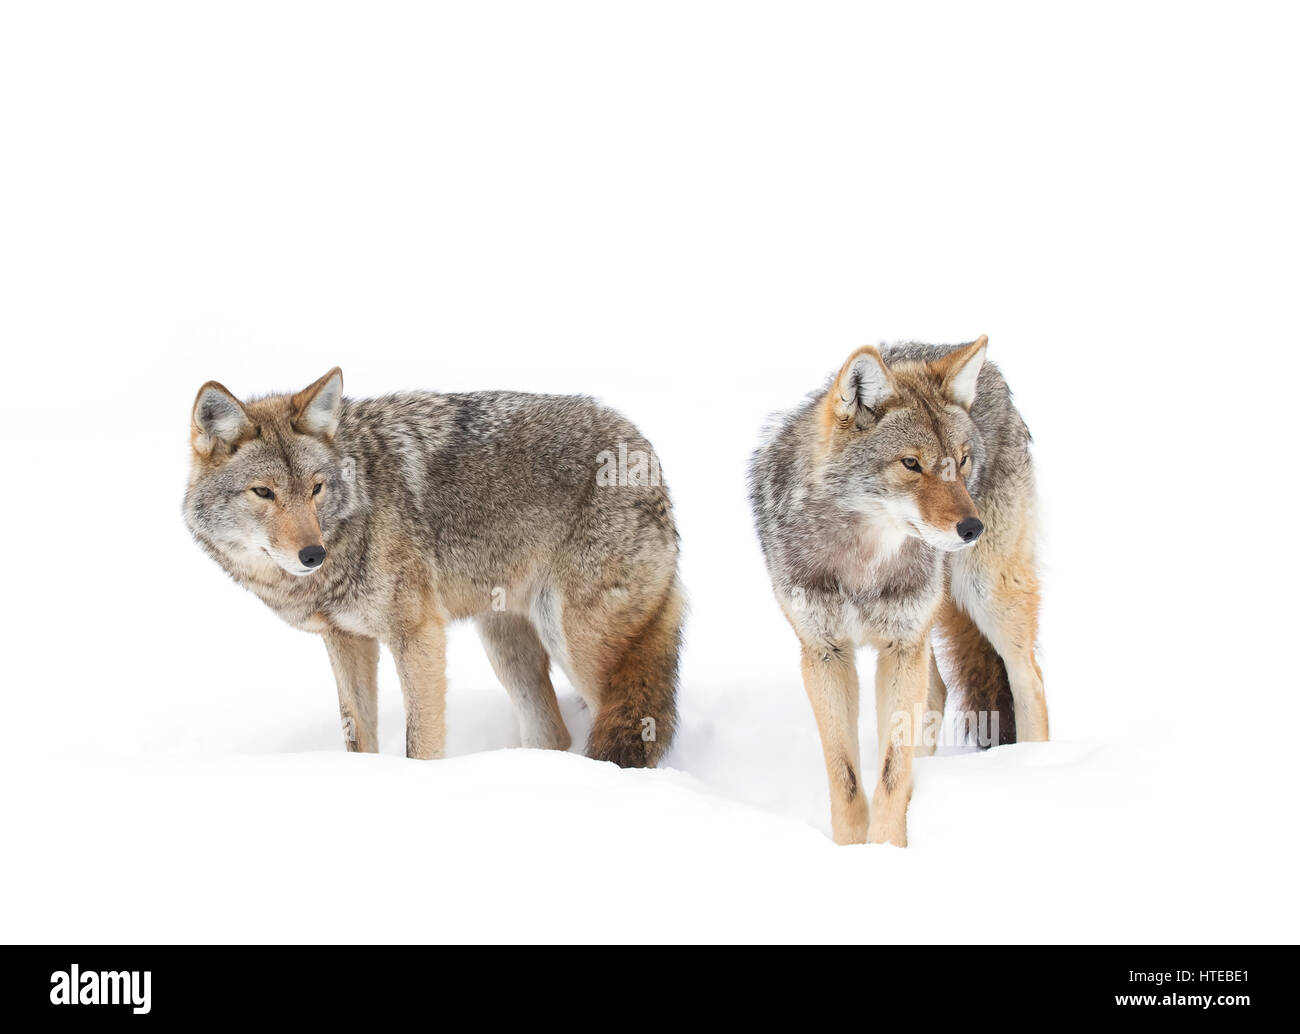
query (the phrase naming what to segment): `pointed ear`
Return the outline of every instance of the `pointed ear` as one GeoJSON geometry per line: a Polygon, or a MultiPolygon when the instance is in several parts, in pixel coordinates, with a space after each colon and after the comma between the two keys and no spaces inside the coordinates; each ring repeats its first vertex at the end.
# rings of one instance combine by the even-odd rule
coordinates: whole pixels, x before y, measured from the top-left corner
{"type": "Polygon", "coordinates": [[[894,380],[878,351],[873,346],[865,346],[850,356],[841,369],[832,386],[828,401],[836,419],[841,422],[855,420],[863,409],[874,413],[880,405],[896,393],[894,380]]]}
{"type": "Polygon", "coordinates": [[[341,411],[343,386],[341,368],[335,367],[308,387],[291,398],[293,428],[301,433],[331,439],[336,431],[341,411]]]}
{"type": "Polygon", "coordinates": [[[968,410],[974,401],[978,377],[984,363],[988,341],[987,336],[982,336],[970,344],[957,349],[948,355],[932,364],[932,369],[941,380],[945,392],[952,401],[968,410]]]}
{"type": "Polygon", "coordinates": [[[218,443],[230,446],[253,434],[256,430],[241,402],[220,383],[210,380],[201,387],[196,397],[192,413],[192,443],[196,451],[205,456],[210,455],[218,443]]]}

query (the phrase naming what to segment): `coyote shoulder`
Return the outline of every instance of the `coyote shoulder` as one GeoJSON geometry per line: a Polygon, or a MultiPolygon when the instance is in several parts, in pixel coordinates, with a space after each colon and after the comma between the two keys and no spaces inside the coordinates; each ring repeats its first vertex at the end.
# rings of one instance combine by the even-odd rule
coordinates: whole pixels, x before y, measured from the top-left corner
{"type": "Polygon", "coordinates": [[[930,644],[934,630],[972,731],[984,743],[1047,739],[1048,725],[1042,677],[1034,655],[1039,594],[1034,555],[1034,487],[1028,433],[999,370],[985,361],[986,337],[962,346],[909,345],[860,349],[849,356],[829,385],[778,421],[750,464],[751,505],[775,595],[802,646],[802,678],[819,726],[830,789],[833,835],[838,843],[887,841],[904,846],[913,754],[933,752],[938,723],[918,720],[944,713],[947,691],[930,644]],[[876,706],[879,747],[875,790],[869,810],[859,769],[857,648],[868,643],[877,649],[876,706]]]}
{"type": "Polygon", "coordinates": [[[570,742],[549,676],[552,661],[564,671],[595,715],[586,753],[625,766],[654,766],[672,739],[683,598],[677,578],[677,539],[671,506],[655,460],[650,478],[643,463],[621,478],[599,477],[610,456],[654,456],[650,445],[629,421],[587,398],[496,392],[445,394],[413,392],[363,400],[344,399],[341,372],[336,368],[299,393],[241,401],[215,381],[200,388],[191,413],[192,470],[184,504],[184,517],[197,542],[232,576],[292,625],[322,635],[335,676],[348,749],[375,751],[378,644],[392,649],[404,698],[407,756],[431,759],[444,753],[445,628],[453,620],[473,618],[494,669],[514,702],[524,746],[565,749],[570,742]]]}

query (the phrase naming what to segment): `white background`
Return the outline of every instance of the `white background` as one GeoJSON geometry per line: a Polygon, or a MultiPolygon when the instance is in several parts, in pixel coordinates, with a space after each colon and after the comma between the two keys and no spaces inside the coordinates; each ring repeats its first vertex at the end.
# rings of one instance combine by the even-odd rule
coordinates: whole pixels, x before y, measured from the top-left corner
{"type": "MultiPolygon", "coordinates": [[[[0,346],[3,350],[4,744],[0,773],[2,936],[14,940],[831,940],[1266,941],[1295,939],[1294,637],[1296,242],[1295,25],[1284,5],[1204,4],[799,4],[7,4],[0,15],[0,346]],[[400,694],[386,658],[381,677],[382,757],[344,755],[331,676],[320,642],[283,625],[194,548],[180,519],[193,392],[210,377],[243,394],[299,389],[337,363],[354,397],[402,389],[512,389],[595,394],[636,421],[657,446],[677,510],[692,614],[682,668],[683,735],[659,772],[627,773],[574,756],[519,751],[510,708],[468,628],[452,637],[449,760],[403,760],[400,694]],[[771,598],[745,502],[744,466],[768,412],[794,404],[863,342],[970,340],[984,332],[1034,434],[1042,500],[1043,662],[1055,742],[918,762],[909,848],[833,848],[816,730],[799,681],[797,644],[771,598]]],[[[561,702],[579,742],[589,721],[566,686],[561,702]]]]}

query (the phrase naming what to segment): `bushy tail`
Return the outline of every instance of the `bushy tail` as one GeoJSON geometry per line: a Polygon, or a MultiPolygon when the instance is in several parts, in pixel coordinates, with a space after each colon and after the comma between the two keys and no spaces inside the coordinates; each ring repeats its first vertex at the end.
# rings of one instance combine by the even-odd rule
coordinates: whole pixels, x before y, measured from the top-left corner
{"type": "Polygon", "coordinates": [[[675,577],[661,604],[638,634],[629,641],[623,653],[608,675],[600,708],[591,731],[586,754],[595,759],[612,761],[622,767],[653,767],[670,745],[676,726],[676,692],[681,631],[686,601],[675,577]]]}
{"type": "Polygon", "coordinates": [[[941,656],[948,685],[955,696],[958,717],[969,741],[983,748],[1016,742],[1014,707],[1007,671],[1003,660],[967,614],[949,600],[940,619],[941,656]]]}

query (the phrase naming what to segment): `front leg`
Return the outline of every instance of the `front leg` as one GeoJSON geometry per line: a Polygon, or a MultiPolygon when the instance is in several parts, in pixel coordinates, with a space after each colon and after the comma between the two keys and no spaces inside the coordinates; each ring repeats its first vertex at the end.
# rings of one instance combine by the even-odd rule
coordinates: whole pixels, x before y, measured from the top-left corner
{"type": "Polygon", "coordinates": [[[392,645],[405,705],[407,758],[430,759],[442,757],[445,746],[445,695],[446,689],[445,666],[445,628],[441,621],[430,618],[406,630],[394,639],[392,645]]]}
{"type": "Polygon", "coordinates": [[[860,752],[858,734],[859,690],[853,647],[848,642],[820,641],[802,643],[802,671],[805,687],[815,715],[822,743],[830,793],[833,840],[838,844],[864,843],[867,837],[868,811],[865,790],[860,781],[860,752]]]}
{"type": "Polygon", "coordinates": [[[906,847],[906,811],[910,799],[913,751],[923,730],[914,728],[916,718],[922,711],[930,686],[930,654],[927,635],[915,642],[892,641],[881,649],[878,656],[876,684],[879,749],[879,778],[872,802],[872,815],[867,840],[872,843],[891,843],[900,847],[906,847]]]}
{"type": "Polygon", "coordinates": [[[377,696],[379,645],[377,639],[352,635],[337,629],[330,629],[323,635],[338,689],[340,711],[347,750],[357,752],[377,752],[377,696]]]}

